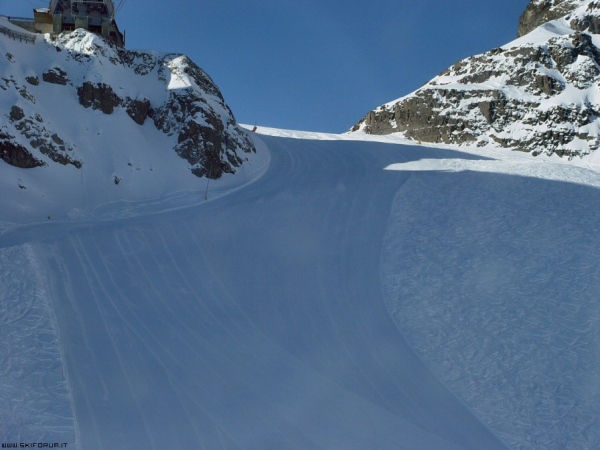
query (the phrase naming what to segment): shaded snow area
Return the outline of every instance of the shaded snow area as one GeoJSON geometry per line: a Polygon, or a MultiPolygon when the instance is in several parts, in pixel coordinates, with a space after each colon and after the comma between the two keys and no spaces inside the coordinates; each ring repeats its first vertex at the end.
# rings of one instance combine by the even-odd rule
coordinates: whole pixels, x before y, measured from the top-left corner
{"type": "Polygon", "coordinates": [[[600,201],[600,174],[585,166],[509,152],[465,151],[400,144],[391,138],[368,138],[262,129],[253,138],[266,166],[245,178],[245,184],[203,201],[190,202],[167,198],[139,204],[119,214],[3,226],[0,232],[0,279],[6,286],[1,312],[3,348],[0,378],[0,398],[12,408],[2,411],[1,440],[11,442],[63,437],[72,449],[231,448],[366,449],[592,449],[600,447],[600,338],[598,209],[600,201]]]}
{"type": "Polygon", "coordinates": [[[459,397],[512,448],[525,449],[600,449],[600,280],[598,262],[600,255],[599,223],[600,193],[596,187],[517,176],[467,171],[463,172],[421,172],[406,183],[396,195],[385,240],[382,269],[390,312],[410,344],[459,397]]]}

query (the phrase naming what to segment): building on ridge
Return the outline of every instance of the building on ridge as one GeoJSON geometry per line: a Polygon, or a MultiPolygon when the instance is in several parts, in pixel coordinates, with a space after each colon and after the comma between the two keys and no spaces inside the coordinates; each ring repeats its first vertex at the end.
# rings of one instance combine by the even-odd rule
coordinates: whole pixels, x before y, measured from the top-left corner
{"type": "Polygon", "coordinates": [[[34,8],[34,20],[18,18],[10,18],[11,22],[33,32],[42,33],[56,33],[67,32],[81,28],[102,36],[120,47],[125,47],[125,35],[119,31],[115,19],[116,8],[112,0],[50,0],[49,8],[34,8]]]}

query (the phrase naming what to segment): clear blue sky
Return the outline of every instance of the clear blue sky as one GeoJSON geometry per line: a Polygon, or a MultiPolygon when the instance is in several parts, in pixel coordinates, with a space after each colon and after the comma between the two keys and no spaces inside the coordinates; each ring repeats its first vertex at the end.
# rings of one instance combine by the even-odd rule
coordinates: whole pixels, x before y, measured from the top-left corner
{"type": "MultiPolygon", "coordinates": [[[[150,49],[187,54],[214,79],[239,122],[259,125],[315,131],[344,132],[371,109],[409,93],[461,58],[500,46],[515,38],[519,16],[530,0],[466,0],[455,2],[443,0],[375,0],[371,2],[319,0],[219,0],[210,2],[203,0],[160,1],[125,0],[117,16],[117,23],[127,34],[127,47],[133,49],[150,49]]],[[[47,0],[0,0],[2,14],[31,16],[33,7],[47,6],[47,0]]]]}

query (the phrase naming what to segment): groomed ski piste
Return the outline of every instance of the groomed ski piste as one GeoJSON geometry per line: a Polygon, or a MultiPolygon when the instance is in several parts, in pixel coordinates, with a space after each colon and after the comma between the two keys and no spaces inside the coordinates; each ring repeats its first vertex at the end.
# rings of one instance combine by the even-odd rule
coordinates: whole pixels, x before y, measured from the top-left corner
{"type": "Polygon", "coordinates": [[[96,205],[79,192],[73,213],[46,219],[48,204],[31,205],[22,221],[16,207],[0,233],[0,436],[3,442],[58,442],[81,450],[189,448],[208,449],[592,449],[600,447],[600,241],[599,237],[600,175],[595,160],[570,161],[486,148],[475,150],[427,147],[390,137],[312,133],[261,128],[251,135],[259,150],[253,168],[229,187],[227,180],[197,190],[173,191],[147,201],[117,201],[96,205]],[[44,220],[30,221],[36,206],[44,211],[44,220]]]}

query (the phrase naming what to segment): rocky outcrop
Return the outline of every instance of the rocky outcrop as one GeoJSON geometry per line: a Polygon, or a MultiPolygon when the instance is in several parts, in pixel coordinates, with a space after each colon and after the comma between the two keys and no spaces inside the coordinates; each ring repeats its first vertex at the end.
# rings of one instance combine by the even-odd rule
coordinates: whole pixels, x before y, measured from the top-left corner
{"type": "Polygon", "coordinates": [[[598,34],[600,31],[600,19],[596,12],[599,6],[598,0],[587,2],[584,0],[532,0],[520,17],[517,36],[520,37],[525,35],[540,26],[550,21],[565,17],[572,13],[577,12],[574,18],[567,17],[570,26],[573,30],[580,31],[586,31],[593,34],[598,34]],[[583,6],[584,10],[579,9],[583,6]]]}
{"type": "Polygon", "coordinates": [[[140,99],[132,99],[128,97],[124,99],[120,98],[114,91],[111,86],[104,83],[98,83],[84,82],[83,85],[77,88],[77,93],[80,104],[86,108],[90,108],[101,111],[105,114],[112,114],[117,107],[125,107],[127,113],[137,124],[142,125],[148,116],[151,108],[150,101],[144,98],[140,99]]]}
{"type": "Polygon", "coordinates": [[[405,137],[420,141],[482,146],[491,143],[509,148],[538,154],[543,151],[569,157],[586,154],[597,149],[600,142],[600,105],[595,102],[600,93],[600,52],[589,33],[590,29],[595,30],[600,17],[600,1],[558,1],[550,2],[533,0],[522,17],[523,27],[519,33],[524,33],[540,21],[566,13],[565,19],[573,28],[569,34],[555,35],[542,41],[519,41],[460,61],[411,94],[368,113],[352,130],[375,134],[402,133],[405,137]]]}
{"type": "MultiPolygon", "coordinates": [[[[34,117],[27,117],[22,109],[17,106],[12,106],[9,116],[9,121],[20,134],[23,137],[27,139],[31,148],[39,150],[41,154],[48,156],[51,160],[60,164],[65,165],[70,164],[77,168],[81,168],[82,163],[72,157],[73,147],[67,145],[63,139],[56,133],[48,130],[43,124],[43,119],[38,114],[34,117]]],[[[32,156],[30,152],[23,146],[17,146],[12,152],[19,156],[10,160],[18,164],[24,164],[17,166],[24,168],[37,167],[43,165],[32,156]]]]}
{"type": "Polygon", "coordinates": [[[111,86],[103,83],[94,84],[90,82],[85,82],[83,85],[77,88],[77,94],[81,105],[87,108],[91,107],[100,110],[106,114],[112,114],[115,108],[116,107],[121,105],[122,101],[114,92],[111,86]]]}
{"type": "Polygon", "coordinates": [[[43,81],[48,83],[62,85],[66,85],[69,81],[69,80],[65,71],[57,67],[55,67],[43,73],[42,76],[43,81]]]}
{"type": "Polygon", "coordinates": [[[25,78],[28,83],[34,86],[38,86],[39,84],[39,78],[35,76],[29,76],[25,78]]]}
{"type": "Polygon", "coordinates": [[[45,164],[38,160],[24,147],[14,142],[14,137],[0,131],[0,159],[9,164],[21,168],[31,168],[43,166],[45,164]]]}
{"type": "Polygon", "coordinates": [[[235,121],[220,92],[206,73],[184,56],[176,65],[171,63],[176,72],[187,74],[199,86],[215,100],[217,105],[225,108],[225,117],[219,115],[215,108],[215,102],[210,102],[204,97],[192,92],[171,91],[169,98],[164,104],[152,111],[153,120],[156,127],[167,134],[178,136],[175,151],[192,165],[192,171],[195,175],[217,178],[224,173],[232,173],[244,161],[235,149],[241,149],[245,153],[254,151],[253,145],[245,133],[235,132],[236,126],[235,121]]]}
{"type": "MultiPolygon", "coordinates": [[[[77,143],[89,149],[92,136],[79,135],[71,142],[63,137],[63,130],[71,128],[72,124],[60,122],[79,115],[73,111],[61,115],[62,105],[56,103],[57,94],[53,94],[43,108],[37,106],[39,97],[44,97],[42,90],[49,88],[46,83],[57,85],[51,90],[63,89],[62,98],[67,99],[75,98],[80,107],[99,111],[122,122],[123,115],[115,113],[125,112],[135,126],[151,126],[170,136],[174,153],[189,162],[190,171],[193,175],[219,178],[224,173],[233,173],[255,150],[251,140],[237,124],[218,88],[206,73],[184,55],[124,50],[97,36],[80,29],[70,33],[46,36],[45,47],[39,47],[44,54],[40,61],[48,61],[48,46],[56,50],[45,70],[36,73],[30,68],[19,76],[15,71],[17,57],[5,58],[11,63],[0,80],[0,89],[6,92],[3,99],[11,99],[2,113],[8,120],[0,128],[5,141],[12,135],[20,142],[3,153],[3,161],[23,167],[39,167],[45,156],[56,163],[78,168],[82,166],[77,143]],[[58,113],[50,120],[44,120],[37,111],[54,109],[58,113]],[[14,99],[18,95],[22,100],[17,105],[14,99]]],[[[103,129],[112,129],[114,122],[102,121],[103,129]]],[[[94,121],[80,129],[96,128],[94,121]]],[[[123,129],[121,122],[117,128],[123,129]]],[[[38,67],[37,63],[28,66],[38,67]]]]}
{"type": "Polygon", "coordinates": [[[149,100],[144,98],[145,99],[129,99],[125,102],[127,114],[131,117],[133,121],[140,125],[144,123],[150,111],[151,105],[149,100]]]}
{"type": "Polygon", "coordinates": [[[519,20],[518,31],[517,36],[520,37],[530,32],[541,25],[548,22],[562,17],[573,11],[582,4],[582,0],[532,0],[522,14],[519,20]]]}
{"type": "Polygon", "coordinates": [[[600,34],[600,17],[598,13],[600,9],[600,1],[594,0],[589,3],[585,8],[580,9],[579,14],[575,14],[573,17],[569,17],[569,24],[571,28],[578,31],[596,34],[600,34]]]}

